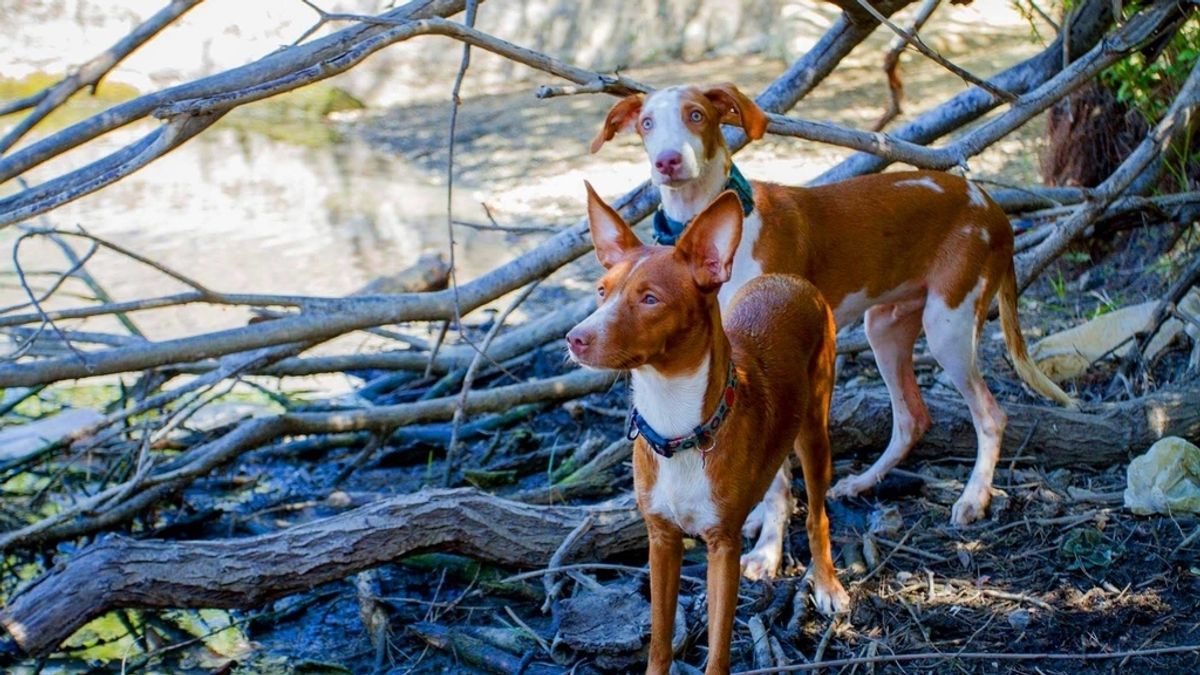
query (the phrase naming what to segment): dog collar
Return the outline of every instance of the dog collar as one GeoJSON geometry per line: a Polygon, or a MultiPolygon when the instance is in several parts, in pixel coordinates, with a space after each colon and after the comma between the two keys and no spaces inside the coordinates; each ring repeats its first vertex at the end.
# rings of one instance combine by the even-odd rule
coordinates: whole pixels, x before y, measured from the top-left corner
{"type": "Polygon", "coordinates": [[[702,456],[712,449],[715,443],[716,433],[729,414],[735,399],[736,375],[733,363],[730,359],[725,387],[719,400],[717,408],[707,421],[694,429],[690,435],[673,438],[664,438],[652,428],[635,408],[631,408],[626,438],[633,440],[640,436],[644,439],[654,452],[669,459],[678,451],[696,449],[701,450],[702,456]]]}
{"type": "MultiPolygon", "coordinates": [[[[655,213],[653,221],[653,236],[655,243],[662,245],[674,245],[690,221],[682,222],[669,218],[660,206],[655,213]]],[[[725,185],[725,189],[732,190],[736,193],[743,207],[744,215],[748,216],[754,211],[753,189],[735,164],[731,164],[730,174],[725,185]]]]}

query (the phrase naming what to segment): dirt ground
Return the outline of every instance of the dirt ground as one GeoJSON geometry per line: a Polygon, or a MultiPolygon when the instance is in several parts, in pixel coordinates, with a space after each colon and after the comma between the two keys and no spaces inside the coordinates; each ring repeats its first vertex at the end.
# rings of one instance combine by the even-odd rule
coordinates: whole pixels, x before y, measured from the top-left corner
{"type": "MultiPolygon", "coordinates": [[[[824,671],[848,673],[1200,673],[1197,652],[1088,662],[1031,658],[1036,653],[1108,653],[1200,644],[1200,520],[1193,516],[1137,517],[1122,508],[1125,466],[1047,470],[1036,447],[1004,448],[990,519],[967,528],[949,527],[949,511],[971,468],[973,447],[935,461],[906,463],[867,498],[831,503],[836,562],[856,605],[851,615],[834,621],[816,615],[804,602],[802,576],[809,557],[801,512],[790,523],[784,576],[771,583],[742,582],[734,641],[735,671],[754,667],[751,626],[761,619],[786,660],[796,664],[904,653],[931,653],[928,659],[904,663],[850,664],[824,671]]],[[[384,672],[510,672],[552,663],[551,653],[573,655],[572,672],[637,671],[638,652],[587,654],[548,643],[562,627],[562,607],[543,614],[540,579],[508,580],[517,570],[499,569],[462,557],[430,552],[379,569],[377,601],[387,612],[389,631],[381,648],[364,629],[354,579],[325,585],[257,610],[214,613],[126,613],[144,646],[220,636],[149,662],[132,659],[131,671],[263,673],[384,672]]],[[[341,479],[363,448],[361,437],[321,446],[292,442],[261,449],[195,486],[143,524],[143,533],[172,538],[248,536],[268,532],[439,482],[445,450],[446,426],[433,425],[392,440],[369,462],[341,479]]],[[[600,97],[573,97],[538,103],[525,92],[469,97],[461,112],[457,176],[465,188],[479,190],[503,224],[562,224],[578,213],[584,176],[610,197],[643,180],[645,159],[627,138],[590,157],[582,153],[609,102],[600,97]]],[[[1022,298],[1022,319],[1031,336],[1077,323],[1109,308],[1158,297],[1171,279],[1171,254],[1200,247],[1197,229],[1169,225],[1115,232],[1108,243],[1059,261],[1022,298]]],[[[629,393],[620,382],[611,391],[569,406],[520,410],[505,428],[471,434],[464,463],[479,471],[464,481],[507,496],[545,485],[577,454],[620,437],[629,393]]],[[[354,130],[436,174],[445,162],[445,104],[409,106],[362,120],[354,130]]],[[[881,111],[885,88],[873,60],[860,57],[801,103],[797,115],[862,126],[881,111]]],[[[753,145],[737,159],[749,177],[801,184],[847,153],[790,139],[771,138],[753,145]]],[[[663,67],[632,73],[649,82],[732,80],[753,93],[781,71],[785,64],[751,57],[663,67]]],[[[973,163],[973,176],[1035,184],[1041,122],[1035,121],[973,163]]],[[[641,573],[585,569],[571,575],[566,596],[581,598],[608,589],[634,598],[626,619],[636,626],[649,593],[641,573]]],[[[97,629],[45,664],[22,663],[15,672],[112,672],[123,664],[119,654],[94,652],[97,642],[119,640],[97,629]]],[[[1039,47],[1011,28],[1002,44],[992,33],[962,34],[962,66],[985,73],[1003,44],[1008,62],[1039,47]]],[[[1000,403],[1037,401],[1017,385],[994,326],[988,326],[981,346],[983,370],[1000,403]]],[[[960,85],[932,65],[910,56],[905,71],[913,112],[943,99],[960,85]]],[[[705,658],[702,592],[686,582],[681,600],[688,638],[680,660],[697,667],[705,658]]],[[[530,308],[557,306],[574,296],[596,268],[588,257],[536,292],[530,308]]],[[[1137,392],[1112,384],[1112,363],[1103,363],[1077,384],[1080,397],[1090,402],[1126,399],[1137,392]]],[[[607,482],[572,494],[575,504],[622,497],[631,487],[630,467],[623,463],[610,470],[607,482]]],[[[564,372],[561,347],[549,344],[511,369],[522,380],[564,372]]],[[[1179,344],[1152,369],[1153,386],[1162,388],[1189,378],[1179,344]]],[[[880,386],[871,362],[849,359],[840,375],[840,388],[880,386]]],[[[32,555],[7,564],[21,574],[3,575],[5,596],[46,561],[32,555]]],[[[425,396],[429,381],[382,392],[372,403],[395,403],[425,396]]],[[[683,574],[702,579],[706,570],[702,543],[688,550],[683,574]]],[[[875,457],[837,457],[836,476],[859,470],[875,457]]],[[[934,368],[922,365],[917,372],[923,389],[945,388],[934,368]]],[[[477,386],[512,383],[507,375],[489,374],[477,386]]],[[[642,568],[645,555],[607,561],[642,568]]],[[[485,321],[465,327],[478,337],[489,328],[485,321]]]]}

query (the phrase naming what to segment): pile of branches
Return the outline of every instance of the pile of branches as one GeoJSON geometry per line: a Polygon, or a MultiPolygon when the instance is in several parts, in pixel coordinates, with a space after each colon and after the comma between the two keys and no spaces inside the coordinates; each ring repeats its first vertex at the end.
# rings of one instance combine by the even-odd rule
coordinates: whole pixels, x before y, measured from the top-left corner
{"type": "MultiPolygon", "coordinates": [[[[36,291],[21,277],[29,302],[0,310],[0,326],[17,346],[0,365],[5,412],[56,383],[95,376],[134,375],[102,418],[65,438],[2,461],[0,483],[23,472],[40,477],[38,489],[1,508],[0,552],[48,558],[39,578],[3,588],[10,597],[0,617],[12,655],[46,656],[87,621],[115,608],[251,607],[421,551],[452,551],[513,568],[547,568],[547,608],[562,594],[564,559],[602,560],[640,550],[645,536],[631,503],[620,499],[586,507],[560,504],[610,493],[630,450],[619,434],[622,390],[612,374],[566,369],[556,341],[594,307],[592,298],[577,299],[520,326],[505,323],[546,277],[590,251],[585,221],[572,222],[520,257],[468,282],[457,284],[453,260],[425,259],[401,278],[347,297],[287,296],[218,290],[92,233],[39,226],[37,218],[143,168],[209,127],[234,108],[336,75],[390,44],[431,35],[463,43],[463,57],[450,108],[451,144],[458,93],[473,46],[568,82],[538,88],[537,96],[623,95],[652,89],[623,75],[592,72],[475,29],[476,1],[419,0],[375,16],[318,12],[316,23],[290,46],[239,68],[137,97],[0,157],[0,182],[19,180],[32,169],[141,119],[160,120],[154,130],[102,158],[0,199],[0,227],[22,227],[14,248],[34,237],[50,238],[73,263],[47,287],[36,291]],[[283,529],[268,528],[254,539],[173,540],[226,514],[194,496],[197,486],[236,492],[237,481],[218,472],[271,457],[315,457],[350,448],[344,465],[308,501],[326,503],[346,478],[401,443],[415,441],[440,448],[413,489],[437,480],[445,487],[386,497],[383,491],[343,492],[338,513],[283,529]],[[286,409],[201,431],[190,429],[187,420],[240,384],[331,372],[360,374],[363,382],[354,399],[298,404],[277,396],[286,409]],[[43,306],[69,276],[87,281],[86,262],[101,248],[153,267],[190,291],[116,302],[96,286],[98,303],[51,311],[43,306]],[[128,318],[141,311],[199,304],[249,307],[258,315],[249,325],[166,340],[149,340],[128,318]],[[543,475],[525,475],[547,459],[543,450],[497,450],[479,439],[491,431],[527,422],[537,446],[556,428],[607,419],[609,429],[559,451],[565,459],[543,475]],[[380,352],[312,355],[315,346],[353,332],[367,332],[404,345],[380,352]],[[130,334],[98,334],[73,328],[78,321],[102,315],[120,318],[130,334]],[[472,313],[507,296],[511,298],[489,323],[470,325],[472,313]],[[395,328],[431,324],[437,340],[425,342],[395,328]],[[309,39],[329,22],[348,25],[323,37],[309,39]]],[[[1173,34],[1191,15],[1193,3],[1158,0],[1114,27],[1111,2],[1088,0],[1073,8],[1061,34],[1042,52],[984,80],[949,62],[928,47],[915,30],[888,20],[911,0],[845,1],[842,14],[818,43],[755,98],[770,117],[769,133],[823,142],[860,151],[813,181],[820,184],[880,170],[895,162],[930,169],[968,168],[971,159],[1124,57],[1173,34]],[[865,131],[786,115],[880,24],[966,82],[964,91],[889,133],[865,131]],[[939,146],[932,144],[995,111],[995,115],[939,146]]],[[[1074,243],[1104,221],[1137,212],[1148,222],[1170,221],[1199,201],[1195,192],[1147,197],[1163,167],[1164,148],[1186,136],[1200,97],[1199,68],[1191,73],[1165,115],[1102,182],[1092,188],[997,187],[991,195],[1027,227],[1017,236],[1019,287],[1026,288],[1074,243]]],[[[1200,434],[1200,389],[1184,387],[1066,412],[1035,405],[1009,405],[1008,444],[1039,447],[1049,465],[1112,463],[1165,434],[1200,434]]],[[[29,112],[0,142],[0,153],[11,149],[36,123],[199,2],[175,0],[111,48],[39,95],[4,105],[0,113],[29,112]]],[[[833,419],[834,446],[845,452],[883,447],[890,432],[885,391],[877,387],[838,392],[833,419]]],[[[957,399],[929,397],[936,426],[918,451],[935,454],[975,444],[966,410],[957,399]]],[[[629,222],[640,221],[657,206],[657,191],[642,182],[613,204],[629,222]]],[[[1157,313],[1163,319],[1200,276],[1200,260],[1173,285],[1157,313]]],[[[838,348],[844,355],[867,351],[862,338],[849,335],[838,348]]],[[[748,141],[737,129],[725,130],[734,153],[748,141]]]]}

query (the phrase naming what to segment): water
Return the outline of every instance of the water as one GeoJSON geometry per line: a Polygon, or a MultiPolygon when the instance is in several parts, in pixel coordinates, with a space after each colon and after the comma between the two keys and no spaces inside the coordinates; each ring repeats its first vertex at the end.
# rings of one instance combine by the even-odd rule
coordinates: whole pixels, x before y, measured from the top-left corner
{"type": "MultiPolygon", "coordinates": [[[[412,167],[404,159],[347,134],[335,142],[288,142],[226,124],[201,135],[136,174],[46,215],[34,224],[69,229],[79,226],[183,273],[217,291],[321,295],[347,295],[374,278],[404,269],[426,250],[447,251],[446,188],[437,178],[412,167]]],[[[121,301],[183,291],[185,287],[151,268],[109,252],[99,252],[86,267],[114,299],[121,301]]],[[[195,306],[134,314],[135,321],[154,340],[244,324],[248,313],[238,308],[195,306]]],[[[456,227],[459,282],[490,270],[513,255],[503,236],[456,227]]],[[[50,242],[37,240],[21,245],[21,266],[32,273],[66,268],[61,250],[50,242]]],[[[12,274],[11,248],[19,233],[15,227],[0,231],[6,262],[0,266],[0,304],[7,306],[25,299],[12,274]]],[[[455,218],[485,223],[480,194],[464,184],[455,190],[455,218]]],[[[65,296],[88,291],[82,284],[71,280],[47,307],[78,306],[82,299],[65,296]]],[[[122,332],[114,320],[90,318],[76,328],[122,332]]],[[[45,287],[51,277],[33,275],[35,287],[45,287]]],[[[88,242],[74,239],[76,251],[85,252],[88,242]]],[[[42,168],[40,181],[52,174],[42,168]]]]}

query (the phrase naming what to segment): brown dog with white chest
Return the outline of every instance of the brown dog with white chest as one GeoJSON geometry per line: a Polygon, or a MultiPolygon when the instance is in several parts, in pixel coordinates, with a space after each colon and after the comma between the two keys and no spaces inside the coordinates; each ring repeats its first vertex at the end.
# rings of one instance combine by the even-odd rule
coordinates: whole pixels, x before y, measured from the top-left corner
{"type": "MultiPolygon", "coordinates": [[[[967,402],[979,441],[975,468],[951,514],[954,525],[965,525],[985,516],[1006,418],[984,381],[976,363],[976,345],[992,299],[998,295],[1002,330],[1017,373],[1034,391],[1067,406],[1074,401],[1042,373],[1028,357],[1017,317],[1012,229],[1005,214],[976,184],[943,172],[913,171],[865,176],[811,189],[745,180],[737,170],[720,129],[721,123],[741,126],[752,140],[762,137],[769,122],[764,112],[731,83],[708,88],[678,86],[624,98],[613,106],[590,148],[594,153],[620,130],[638,133],[650,163],[652,182],[659,187],[663,205],[655,216],[656,241],[669,244],[722,191],[733,188],[741,198],[745,222],[729,279],[718,295],[725,309],[740,287],[763,273],[791,273],[812,281],[831,306],[839,329],[865,317],[865,331],[890,396],[893,414],[892,437],[881,457],[863,474],[842,479],[830,492],[835,496],[853,496],[870,489],[904,458],[932,423],[913,374],[913,342],[924,331],[930,351],[967,402]]],[[[758,544],[743,560],[744,573],[752,579],[776,574],[781,560],[784,530],[791,510],[790,473],[785,463],[761,507],[749,519],[747,535],[761,527],[758,544]]]]}
{"type": "Polygon", "coordinates": [[[634,476],[637,502],[645,518],[649,534],[652,632],[647,673],[668,673],[672,660],[672,636],[680,576],[683,535],[699,535],[708,546],[708,673],[726,673],[740,575],[741,529],[791,450],[800,458],[808,497],[807,530],[813,559],[809,572],[816,607],[826,615],[847,610],[850,602],[834,571],[824,498],[832,476],[828,418],[834,379],[835,333],[831,310],[813,284],[791,275],[761,275],[747,282],[729,302],[723,319],[718,293],[728,280],[742,233],[743,209],[735,193],[723,193],[699,215],[674,247],[644,245],[617,213],[588,188],[590,231],[599,260],[608,271],[597,285],[598,309],[567,334],[571,358],[587,367],[630,370],[634,406],[630,434],[635,433],[634,476]]]}

